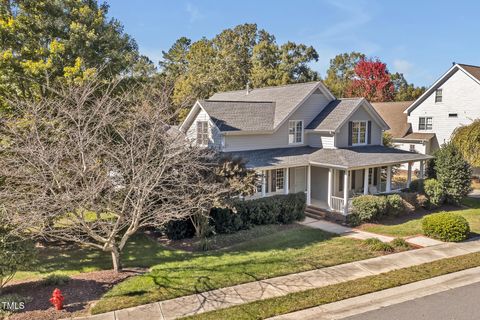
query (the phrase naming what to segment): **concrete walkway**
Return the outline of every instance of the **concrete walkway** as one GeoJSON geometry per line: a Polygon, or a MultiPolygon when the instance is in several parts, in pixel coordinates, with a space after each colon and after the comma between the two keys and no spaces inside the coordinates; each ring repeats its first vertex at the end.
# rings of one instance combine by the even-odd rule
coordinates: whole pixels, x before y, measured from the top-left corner
{"type": "MultiPolygon", "coordinates": [[[[387,243],[392,241],[394,237],[372,233],[357,229],[344,226],[331,222],[323,220],[318,220],[310,217],[306,217],[303,221],[298,223],[302,225],[323,230],[332,233],[338,234],[346,237],[363,240],[370,238],[374,238],[378,239],[383,242],[387,243]]],[[[416,236],[414,237],[406,238],[405,240],[410,243],[417,246],[424,247],[433,246],[438,245],[443,243],[443,242],[423,236],[416,236]]]]}
{"type": "Polygon", "coordinates": [[[445,258],[453,257],[475,252],[480,252],[480,240],[456,244],[447,243],[436,246],[387,255],[365,260],[273,278],[205,292],[127,309],[120,310],[99,315],[76,319],[103,320],[131,320],[154,319],[167,320],[233,306],[264,299],[281,296],[291,293],[330,285],[412,266],[445,258]]]}
{"type": "MultiPolygon", "coordinates": [[[[480,282],[480,267],[477,267],[416,282],[409,284],[380,291],[327,304],[275,317],[268,319],[277,320],[289,320],[304,319],[302,320],[342,319],[387,307],[431,295],[472,284],[480,282]]],[[[365,320],[370,317],[364,316],[365,320]]]]}

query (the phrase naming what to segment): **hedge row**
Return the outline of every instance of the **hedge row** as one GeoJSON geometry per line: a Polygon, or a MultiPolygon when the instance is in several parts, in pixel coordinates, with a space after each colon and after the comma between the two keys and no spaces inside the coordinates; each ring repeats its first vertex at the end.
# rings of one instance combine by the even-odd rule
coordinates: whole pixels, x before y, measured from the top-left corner
{"type": "Polygon", "coordinates": [[[396,194],[384,196],[364,195],[353,198],[352,203],[352,212],[348,218],[351,225],[360,224],[358,223],[378,220],[385,216],[397,216],[406,211],[404,201],[400,195],[396,194]]]}
{"type": "MultiPolygon", "coordinates": [[[[287,224],[301,220],[305,217],[305,193],[299,193],[284,195],[279,195],[251,200],[236,200],[233,204],[233,209],[223,208],[212,208],[209,222],[214,232],[220,234],[234,233],[240,230],[248,229],[255,225],[278,224],[287,224]]],[[[172,221],[166,225],[164,231],[168,238],[175,240],[192,237],[196,234],[190,219],[185,220],[172,221]]]]}

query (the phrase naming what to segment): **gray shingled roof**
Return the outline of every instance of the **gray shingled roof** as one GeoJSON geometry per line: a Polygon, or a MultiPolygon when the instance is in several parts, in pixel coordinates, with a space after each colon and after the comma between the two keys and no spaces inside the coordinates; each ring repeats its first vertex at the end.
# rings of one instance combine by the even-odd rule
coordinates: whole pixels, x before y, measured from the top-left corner
{"type": "Polygon", "coordinates": [[[275,111],[273,121],[274,127],[277,127],[288,115],[320,82],[307,82],[309,83],[304,83],[264,88],[252,89],[247,94],[247,90],[241,90],[216,93],[207,100],[236,101],[266,101],[275,102],[275,111]]]}
{"type": "Polygon", "coordinates": [[[308,129],[323,131],[335,131],[343,122],[348,116],[352,114],[355,109],[361,102],[364,98],[347,98],[345,99],[339,99],[331,101],[305,128],[308,129]]]}
{"type": "Polygon", "coordinates": [[[199,102],[219,129],[221,132],[230,131],[266,131],[273,130],[273,122],[275,110],[275,102],[247,101],[221,101],[203,100],[199,102]]]}
{"type": "Polygon", "coordinates": [[[232,152],[226,153],[234,156],[238,156],[248,161],[247,166],[251,168],[279,167],[292,166],[302,166],[310,164],[316,164],[328,167],[334,167],[346,169],[352,169],[369,166],[387,165],[415,161],[426,160],[432,158],[432,156],[381,146],[364,146],[362,147],[356,147],[336,149],[330,149],[307,147],[283,148],[232,152]]]}

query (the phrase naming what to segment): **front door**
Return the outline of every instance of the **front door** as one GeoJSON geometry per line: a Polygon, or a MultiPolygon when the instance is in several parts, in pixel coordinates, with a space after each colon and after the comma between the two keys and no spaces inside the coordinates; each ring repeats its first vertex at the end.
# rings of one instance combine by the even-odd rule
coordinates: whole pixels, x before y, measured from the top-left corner
{"type": "Polygon", "coordinates": [[[294,170],[294,191],[295,193],[299,192],[303,192],[306,191],[306,172],[305,167],[295,167],[294,170]]]}

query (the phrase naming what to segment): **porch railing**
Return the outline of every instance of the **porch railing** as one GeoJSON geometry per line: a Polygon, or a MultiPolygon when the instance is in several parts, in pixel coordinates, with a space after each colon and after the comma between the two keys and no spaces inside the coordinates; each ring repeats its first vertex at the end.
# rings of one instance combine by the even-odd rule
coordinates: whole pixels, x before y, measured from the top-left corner
{"type": "MultiPolygon", "coordinates": [[[[331,197],[331,209],[334,211],[342,213],[344,212],[344,199],[340,197],[332,196],[331,197]]],[[[351,199],[348,199],[348,204],[347,202],[348,207],[348,211],[350,211],[351,207],[351,199]]]]}

